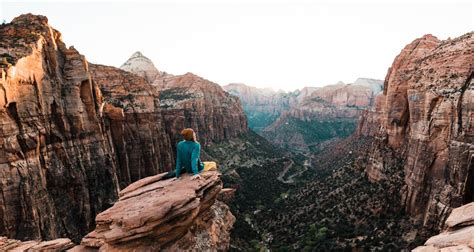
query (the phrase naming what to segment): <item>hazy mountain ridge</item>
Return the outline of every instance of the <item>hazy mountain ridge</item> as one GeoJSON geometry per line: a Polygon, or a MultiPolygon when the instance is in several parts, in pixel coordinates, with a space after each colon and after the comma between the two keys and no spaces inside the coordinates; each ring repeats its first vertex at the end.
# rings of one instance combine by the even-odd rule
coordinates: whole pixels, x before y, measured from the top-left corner
{"type": "Polygon", "coordinates": [[[249,121],[249,126],[275,144],[292,150],[303,151],[318,150],[330,141],[348,136],[355,131],[358,118],[362,111],[372,106],[376,96],[383,89],[383,81],[374,79],[360,78],[350,84],[339,83],[322,87],[308,87],[290,92],[276,91],[251,87],[244,84],[231,84],[224,86],[224,89],[240,98],[249,121]]]}

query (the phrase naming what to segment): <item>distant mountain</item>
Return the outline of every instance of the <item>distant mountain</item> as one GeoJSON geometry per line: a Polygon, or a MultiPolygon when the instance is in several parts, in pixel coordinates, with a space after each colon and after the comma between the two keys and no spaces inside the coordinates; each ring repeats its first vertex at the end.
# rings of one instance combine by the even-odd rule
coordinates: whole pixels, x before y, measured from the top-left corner
{"type": "Polygon", "coordinates": [[[346,137],[354,132],[358,118],[362,110],[366,109],[374,103],[375,97],[383,88],[383,80],[360,78],[350,84],[339,83],[322,87],[308,87],[291,92],[275,91],[268,88],[262,89],[240,84],[231,84],[224,86],[225,90],[241,99],[250,127],[264,136],[270,141],[283,147],[301,151],[317,150],[330,140],[346,137]]]}
{"type": "Polygon", "coordinates": [[[272,88],[257,88],[242,84],[233,83],[223,86],[224,90],[240,98],[249,122],[249,127],[257,132],[261,132],[262,131],[276,120],[281,114],[283,112],[288,110],[300,101],[304,95],[309,93],[306,88],[304,92],[297,91],[293,92],[274,91],[272,88]]]}
{"type": "Polygon", "coordinates": [[[160,77],[160,73],[151,60],[143,55],[141,52],[137,51],[120,67],[120,69],[136,74],[144,78],[149,82],[151,83],[155,80],[160,77]]]}

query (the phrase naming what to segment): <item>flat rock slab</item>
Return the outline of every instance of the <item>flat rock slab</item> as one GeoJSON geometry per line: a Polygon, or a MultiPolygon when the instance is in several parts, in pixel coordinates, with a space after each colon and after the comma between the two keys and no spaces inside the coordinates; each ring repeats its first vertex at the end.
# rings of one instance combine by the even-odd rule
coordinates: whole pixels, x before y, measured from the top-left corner
{"type": "Polygon", "coordinates": [[[22,241],[13,239],[9,239],[6,237],[0,237],[0,251],[18,251],[16,252],[23,251],[64,251],[74,247],[75,245],[71,240],[67,238],[63,238],[47,241],[22,241]]]}
{"type": "Polygon", "coordinates": [[[474,202],[470,203],[454,209],[453,210],[448,218],[447,217],[446,224],[451,228],[458,226],[463,226],[470,225],[474,224],[474,202]]]}
{"type": "Polygon", "coordinates": [[[179,179],[175,178],[162,180],[164,174],[148,177],[133,183],[121,191],[119,200],[110,208],[96,216],[96,229],[83,238],[81,244],[85,246],[99,248],[103,250],[127,249],[135,246],[143,248],[160,248],[186,234],[198,215],[212,206],[222,188],[222,183],[220,179],[220,173],[216,171],[208,171],[201,174],[201,179],[192,180],[190,175],[185,174],[179,179]]]}
{"type": "Polygon", "coordinates": [[[432,237],[426,241],[425,245],[432,245],[436,247],[441,248],[449,247],[466,244],[474,244],[474,226],[470,226],[454,231],[444,232],[438,235],[432,237]]]}

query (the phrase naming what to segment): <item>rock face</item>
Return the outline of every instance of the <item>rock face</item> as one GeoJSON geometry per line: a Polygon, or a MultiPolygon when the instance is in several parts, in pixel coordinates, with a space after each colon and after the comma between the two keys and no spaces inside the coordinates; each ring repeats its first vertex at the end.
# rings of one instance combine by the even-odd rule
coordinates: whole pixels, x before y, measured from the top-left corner
{"type": "Polygon", "coordinates": [[[134,181],[172,169],[174,162],[172,158],[172,150],[169,137],[166,133],[160,104],[158,91],[144,79],[134,74],[112,67],[90,64],[89,68],[94,81],[100,88],[104,96],[104,105],[102,109],[107,131],[112,140],[118,161],[117,174],[122,188],[134,181]]]}
{"type": "MultiPolygon", "coordinates": [[[[164,73],[153,79],[148,81],[159,93],[161,108],[166,127],[166,132],[170,135],[171,142],[175,143],[181,139],[180,132],[183,129],[189,127],[194,129],[197,133],[200,142],[204,144],[229,139],[243,133],[248,131],[247,121],[240,102],[236,97],[230,95],[226,92],[217,84],[191,73],[177,76],[164,73]]],[[[131,72],[140,75],[143,71],[148,71],[153,65],[150,60],[150,64],[134,64],[134,68],[123,68],[131,72]]],[[[133,57],[126,62],[134,61],[133,57]]],[[[146,58],[142,55],[139,56],[146,58]]]]}
{"type": "Polygon", "coordinates": [[[248,131],[247,121],[240,102],[238,98],[230,95],[226,92],[218,85],[191,73],[179,76],[174,76],[165,80],[162,88],[160,91],[160,101],[166,123],[167,131],[170,135],[172,141],[177,141],[180,137],[179,133],[182,128],[190,127],[196,130],[199,140],[205,144],[212,142],[220,141],[236,137],[240,134],[248,131]]]}
{"type": "Polygon", "coordinates": [[[142,77],[146,79],[149,83],[153,83],[156,79],[160,77],[160,73],[151,60],[146,57],[140,52],[135,52],[120,68],[125,71],[133,73],[142,77]]]}
{"type": "Polygon", "coordinates": [[[229,231],[235,221],[235,217],[231,213],[226,205],[215,201],[222,187],[219,173],[215,171],[202,173],[202,179],[193,181],[189,175],[184,175],[182,179],[175,179],[161,180],[164,174],[149,177],[136,182],[121,191],[119,201],[112,207],[103,212],[96,217],[97,228],[83,239],[82,244],[87,247],[98,248],[102,251],[157,250],[169,251],[184,250],[204,250],[208,249],[221,250],[227,249],[229,245],[230,233],[229,231]]]}
{"type": "Polygon", "coordinates": [[[456,207],[474,200],[474,165],[472,159],[474,152],[473,139],[473,100],[474,38],[472,32],[455,39],[442,41],[431,35],[424,36],[407,45],[396,58],[386,77],[383,94],[377,97],[375,107],[362,116],[358,130],[359,136],[366,136],[376,139],[368,153],[367,173],[373,181],[385,180],[390,171],[401,168],[389,165],[396,156],[400,160],[404,171],[404,185],[401,191],[403,204],[407,212],[428,226],[436,228],[441,225],[451,207],[456,207]]]}
{"type": "Polygon", "coordinates": [[[113,150],[107,139],[103,123],[99,115],[101,94],[96,84],[91,80],[87,61],[73,48],[66,48],[61,39],[61,34],[48,25],[46,17],[28,14],[17,17],[11,23],[0,26],[0,58],[2,56],[0,88],[0,185],[0,234],[13,238],[26,240],[35,239],[50,239],[67,236],[77,240],[94,226],[93,218],[96,214],[110,206],[117,198],[118,187],[113,150]]]}
{"type": "MultiPolygon", "coordinates": [[[[185,127],[195,127],[206,141],[216,141],[236,136],[247,129],[245,116],[238,100],[230,96],[215,84],[193,75],[175,77],[165,74],[156,76],[161,83],[169,79],[174,91],[191,92],[193,99],[182,99],[172,96],[165,99],[176,111],[163,110],[159,89],[144,78],[153,79],[147,70],[143,77],[112,67],[90,64],[73,47],[67,48],[61,40],[61,34],[49,26],[46,17],[28,14],[17,17],[9,24],[0,25],[0,190],[0,235],[21,240],[49,240],[61,237],[68,237],[77,242],[95,227],[94,219],[98,213],[110,207],[119,197],[119,189],[139,180],[122,191],[120,200],[111,208],[98,217],[96,233],[106,246],[113,247],[127,246],[115,242],[130,239],[143,241],[142,248],[147,246],[146,232],[135,226],[121,226],[123,222],[114,218],[117,227],[108,227],[106,222],[123,213],[115,212],[119,207],[125,211],[130,207],[137,209],[146,205],[147,212],[140,212],[142,218],[148,218],[146,228],[154,232],[161,228],[174,231],[153,238],[154,242],[148,245],[161,247],[171,246],[174,238],[185,236],[186,243],[175,243],[173,248],[205,249],[210,248],[224,249],[228,246],[229,232],[234,219],[226,204],[214,203],[221,186],[218,173],[208,173],[201,181],[180,180],[172,183],[179,187],[165,186],[166,182],[153,183],[158,177],[147,177],[172,169],[174,164],[171,136],[176,139],[176,132],[185,127]],[[138,195],[160,195],[169,192],[173,197],[152,202],[138,195]],[[180,218],[185,222],[176,223],[173,217],[180,218]],[[112,229],[101,237],[107,227],[112,229]],[[109,240],[113,233],[116,240],[109,240]],[[116,234],[120,229],[123,236],[116,234]]],[[[18,241],[2,239],[0,246],[29,246],[33,249],[50,249],[63,250],[70,245],[70,239],[45,242],[27,242],[21,245],[18,241]]],[[[73,251],[82,251],[88,247],[75,247],[73,251]]]]}
{"type": "Polygon", "coordinates": [[[474,251],[474,202],[454,209],[446,221],[446,227],[443,232],[426,240],[425,246],[420,246],[412,251],[428,251],[432,252],[437,251],[474,251]]]}

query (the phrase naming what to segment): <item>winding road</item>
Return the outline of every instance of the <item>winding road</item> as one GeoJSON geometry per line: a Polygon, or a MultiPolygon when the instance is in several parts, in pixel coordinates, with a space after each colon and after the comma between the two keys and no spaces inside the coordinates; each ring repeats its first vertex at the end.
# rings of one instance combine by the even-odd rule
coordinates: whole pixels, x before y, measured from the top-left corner
{"type": "Polygon", "coordinates": [[[304,162],[303,169],[289,176],[288,179],[284,179],[284,178],[289,170],[291,169],[294,164],[294,160],[290,160],[289,164],[287,164],[287,165],[279,175],[277,179],[281,182],[286,184],[295,183],[294,178],[301,175],[308,170],[310,165],[311,165],[311,156],[309,157],[306,154],[305,156],[309,158],[305,160],[304,162]]]}

